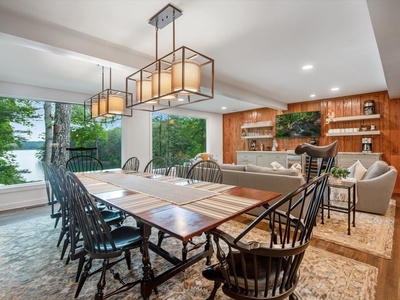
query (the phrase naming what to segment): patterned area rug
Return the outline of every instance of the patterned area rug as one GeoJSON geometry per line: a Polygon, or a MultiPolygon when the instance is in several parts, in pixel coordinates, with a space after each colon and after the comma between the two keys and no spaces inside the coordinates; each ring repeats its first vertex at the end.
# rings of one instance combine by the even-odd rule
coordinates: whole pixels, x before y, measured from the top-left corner
{"type": "MultiPolygon", "coordinates": [[[[14,300],[43,299],[74,299],[74,295],[77,285],[74,281],[75,274],[77,267],[77,262],[71,262],[67,265],[59,259],[61,249],[56,247],[59,232],[59,228],[53,229],[54,221],[47,217],[34,217],[21,222],[0,226],[0,284],[1,288],[0,299],[14,300]]],[[[296,291],[298,295],[303,299],[374,299],[378,272],[377,268],[309,246],[302,264],[301,273],[301,281],[296,291]]],[[[206,299],[210,292],[213,284],[202,277],[201,272],[206,265],[199,263],[158,287],[158,295],[152,294],[151,299],[164,300],[168,299],[197,300],[206,299]]],[[[124,261],[118,264],[115,268],[127,282],[141,277],[141,257],[138,250],[132,252],[133,269],[129,272],[124,261]]],[[[99,274],[95,274],[87,280],[78,299],[93,299],[99,274]]],[[[169,264],[151,252],[153,268],[156,274],[162,272],[169,264]]],[[[139,285],[126,293],[118,295],[111,299],[141,299],[139,285]]],[[[180,242],[172,238],[164,240],[165,248],[173,252],[180,258],[180,242]]],[[[233,234],[238,233],[243,229],[244,225],[234,221],[225,224],[224,228],[233,234]]],[[[106,290],[110,291],[119,286],[108,272],[106,290]]],[[[248,238],[255,240],[263,231],[255,230],[248,238]]],[[[229,299],[219,290],[216,299],[229,299]]],[[[157,233],[155,230],[151,238],[155,239],[157,233]]]]}
{"type": "Polygon", "coordinates": [[[360,212],[356,212],[356,227],[351,226],[351,235],[347,235],[347,216],[345,213],[331,212],[331,217],[327,219],[327,212],[325,212],[324,221],[323,225],[319,220],[313,232],[315,237],[330,242],[358,250],[377,256],[390,259],[392,251],[396,204],[396,200],[391,200],[388,210],[384,216],[360,212]]]}

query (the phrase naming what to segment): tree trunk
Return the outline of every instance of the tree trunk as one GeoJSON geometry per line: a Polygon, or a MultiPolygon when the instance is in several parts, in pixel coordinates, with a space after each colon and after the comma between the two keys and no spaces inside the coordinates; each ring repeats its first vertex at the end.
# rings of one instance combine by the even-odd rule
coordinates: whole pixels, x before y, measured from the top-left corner
{"type": "Polygon", "coordinates": [[[52,153],[53,135],[53,122],[51,117],[52,107],[52,103],[48,102],[44,102],[44,111],[45,131],[45,147],[44,160],[47,164],[51,162],[52,153]]]}
{"type": "Polygon", "coordinates": [[[66,104],[56,103],[55,108],[54,132],[53,135],[53,145],[52,162],[55,167],[65,166],[70,154],[65,149],[69,147],[70,141],[70,124],[72,107],[70,104],[66,104]]]}

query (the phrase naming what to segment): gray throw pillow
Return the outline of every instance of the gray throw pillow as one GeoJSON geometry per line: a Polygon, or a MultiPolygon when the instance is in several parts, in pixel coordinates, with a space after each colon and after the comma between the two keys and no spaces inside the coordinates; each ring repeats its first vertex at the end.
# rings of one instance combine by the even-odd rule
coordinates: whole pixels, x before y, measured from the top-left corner
{"type": "Polygon", "coordinates": [[[366,179],[370,179],[375,178],[389,171],[389,167],[387,163],[383,161],[380,160],[373,163],[366,173],[362,179],[364,180],[366,179]]]}

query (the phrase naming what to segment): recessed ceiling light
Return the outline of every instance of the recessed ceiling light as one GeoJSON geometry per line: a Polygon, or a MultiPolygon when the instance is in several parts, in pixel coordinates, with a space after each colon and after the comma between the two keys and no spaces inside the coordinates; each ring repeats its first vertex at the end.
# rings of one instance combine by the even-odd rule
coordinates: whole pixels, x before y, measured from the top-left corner
{"type": "Polygon", "coordinates": [[[221,107],[222,110],[226,110],[228,108],[224,106],[225,107],[221,107]]]}
{"type": "Polygon", "coordinates": [[[315,94],[311,94],[310,97],[312,97],[312,98],[316,96],[315,94]]]}
{"type": "Polygon", "coordinates": [[[338,91],[339,89],[339,87],[335,87],[330,89],[332,90],[330,91],[338,91]]]}
{"type": "Polygon", "coordinates": [[[313,65],[305,65],[301,68],[304,70],[308,70],[313,68],[313,65]]]}

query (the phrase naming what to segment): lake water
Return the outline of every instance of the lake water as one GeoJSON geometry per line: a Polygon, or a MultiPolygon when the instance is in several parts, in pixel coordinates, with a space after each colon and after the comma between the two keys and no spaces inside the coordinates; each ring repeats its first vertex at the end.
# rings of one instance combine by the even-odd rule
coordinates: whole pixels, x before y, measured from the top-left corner
{"type": "Polygon", "coordinates": [[[35,150],[15,150],[11,152],[16,156],[16,161],[17,161],[19,165],[18,170],[24,169],[28,169],[31,173],[23,174],[22,173],[23,178],[28,181],[33,181],[44,180],[44,175],[40,161],[35,156],[37,151],[35,150]]]}

